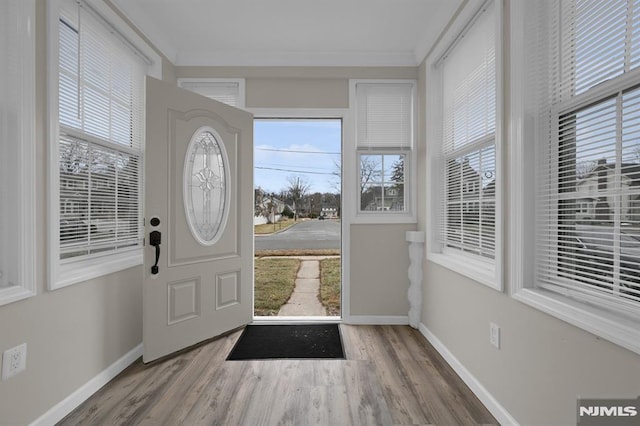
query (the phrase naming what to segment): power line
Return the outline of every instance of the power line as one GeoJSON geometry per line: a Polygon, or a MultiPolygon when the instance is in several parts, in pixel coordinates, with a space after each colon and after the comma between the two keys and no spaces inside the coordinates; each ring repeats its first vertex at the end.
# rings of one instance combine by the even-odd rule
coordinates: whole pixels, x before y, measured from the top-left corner
{"type": "MultiPolygon", "coordinates": [[[[271,163],[270,162],[266,163],[256,164],[255,167],[291,167],[291,164],[287,164],[271,163]]],[[[317,167],[306,165],[304,165],[305,169],[312,169],[319,170],[328,171],[328,167],[317,167]]]]}
{"type": "Polygon", "coordinates": [[[296,153],[313,154],[334,155],[341,155],[341,152],[323,152],[315,151],[293,150],[280,149],[270,148],[256,148],[257,150],[266,151],[281,152],[296,153]]]}
{"type": "Polygon", "coordinates": [[[266,167],[255,166],[254,168],[257,169],[268,170],[279,171],[295,173],[307,174],[328,175],[335,175],[334,173],[322,172],[305,171],[301,170],[297,170],[285,169],[266,167]]]}

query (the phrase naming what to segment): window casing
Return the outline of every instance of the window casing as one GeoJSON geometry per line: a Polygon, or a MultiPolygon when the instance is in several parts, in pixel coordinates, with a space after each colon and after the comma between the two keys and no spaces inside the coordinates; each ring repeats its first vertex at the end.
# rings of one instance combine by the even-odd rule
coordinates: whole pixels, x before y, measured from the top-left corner
{"type": "Polygon", "coordinates": [[[512,277],[513,297],[640,354],[640,218],[636,209],[640,186],[640,157],[636,156],[640,105],[639,39],[632,29],[640,14],[636,1],[601,2],[552,1],[534,5],[518,1],[512,10],[514,26],[521,24],[525,31],[512,33],[512,74],[515,78],[512,92],[513,122],[520,122],[511,130],[513,142],[511,180],[515,191],[536,197],[514,196],[511,208],[514,262],[512,277]],[[537,18],[537,25],[524,25],[533,17],[537,18]],[[532,63],[532,58],[539,58],[538,63],[532,63]]]}
{"type": "Polygon", "coordinates": [[[36,295],[35,274],[36,218],[36,191],[35,174],[36,166],[35,137],[35,39],[34,35],[35,21],[35,2],[31,0],[10,0],[0,3],[0,56],[2,60],[0,67],[0,193],[2,197],[0,208],[0,232],[2,236],[0,243],[0,306],[36,295]]]}
{"type": "Polygon", "coordinates": [[[140,48],[140,40],[135,44],[115,27],[113,17],[106,18],[98,3],[88,1],[58,0],[49,5],[51,35],[50,98],[51,121],[50,190],[49,208],[50,224],[49,288],[54,289],[141,264],[143,241],[143,200],[142,191],[144,144],[144,80],[152,61],[140,48]]]}
{"type": "Polygon", "coordinates": [[[428,258],[471,277],[489,286],[500,290],[502,286],[501,271],[501,195],[502,177],[500,169],[501,141],[501,36],[501,2],[487,1],[478,9],[461,14],[469,17],[455,34],[452,41],[432,63],[432,75],[427,78],[433,95],[428,94],[429,126],[440,130],[428,135],[428,157],[432,166],[428,206],[431,212],[428,258]]]}
{"type": "Polygon", "coordinates": [[[357,200],[356,221],[364,222],[371,221],[378,222],[415,221],[413,187],[413,152],[415,133],[415,82],[403,80],[357,80],[351,82],[352,90],[352,109],[355,121],[357,200]]]}

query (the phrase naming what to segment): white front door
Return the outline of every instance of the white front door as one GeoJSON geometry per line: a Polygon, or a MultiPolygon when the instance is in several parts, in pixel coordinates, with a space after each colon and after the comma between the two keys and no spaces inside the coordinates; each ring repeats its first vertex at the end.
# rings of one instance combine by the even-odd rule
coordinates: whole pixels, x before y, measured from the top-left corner
{"type": "Polygon", "coordinates": [[[246,324],[253,319],[253,117],[251,113],[228,106],[158,80],[148,78],[146,94],[145,205],[145,256],[143,294],[143,320],[144,362],[149,362],[246,324]]]}

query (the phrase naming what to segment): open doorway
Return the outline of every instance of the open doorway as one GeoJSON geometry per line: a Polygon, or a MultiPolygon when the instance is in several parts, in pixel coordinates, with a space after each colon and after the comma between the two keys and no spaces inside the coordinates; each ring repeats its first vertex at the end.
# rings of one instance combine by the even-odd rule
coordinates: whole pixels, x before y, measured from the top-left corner
{"type": "Polygon", "coordinates": [[[317,318],[336,318],[341,316],[342,277],[341,266],[342,120],[338,118],[270,118],[254,120],[254,239],[255,255],[254,316],[262,318],[312,317],[317,318]]]}

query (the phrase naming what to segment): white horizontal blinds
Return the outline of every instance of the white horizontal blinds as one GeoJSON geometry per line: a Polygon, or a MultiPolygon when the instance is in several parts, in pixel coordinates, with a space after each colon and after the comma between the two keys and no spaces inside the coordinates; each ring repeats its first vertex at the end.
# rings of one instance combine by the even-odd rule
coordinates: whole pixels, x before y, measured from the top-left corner
{"type": "Polygon", "coordinates": [[[450,152],[492,136],[495,131],[496,103],[495,32],[495,20],[493,3],[490,2],[447,54],[442,61],[443,77],[444,133],[444,151],[450,152]]]}
{"type": "MultiPolygon", "coordinates": [[[[537,274],[542,286],[561,293],[579,296],[593,302],[636,309],[640,300],[640,144],[640,91],[637,87],[640,80],[626,77],[635,65],[632,59],[635,47],[632,42],[637,11],[636,2],[614,1],[610,2],[559,2],[565,12],[559,23],[563,44],[573,44],[574,67],[571,73],[560,73],[561,78],[553,88],[550,100],[553,113],[549,129],[551,143],[541,152],[549,160],[540,164],[539,170],[537,274]],[[606,91],[597,85],[608,80],[606,91]]],[[[550,48],[551,57],[559,55],[562,49],[550,48]]],[[[570,63],[564,57],[562,63],[570,63]]]]}
{"type": "Polygon", "coordinates": [[[144,130],[144,81],[146,66],[141,58],[122,40],[114,35],[90,9],[73,1],[66,3],[59,20],[59,108],[60,138],[59,142],[60,210],[60,257],[64,259],[118,250],[142,245],[141,211],[141,185],[144,130]]]}
{"type": "Polygon", "coordinates": [[[117,151],[80,139],[63,136],[60,140],[60,252],[62,259],[79,256],[113,251],[124,248],[136,246],[140,243],[139,217],[140,203],[139,197],[141,162],[141,157],[117,151]]]}
{"type": "Polygon", "coordinates": [[[446,167],[446,199],[444,216],[447,218],[443,228],[444,243],[449,247],[475,254],[491,259],[495,258],[495,214],[496,210],[495,197],[495,146],[489,146],[463,156],[448,159],[446,167]]]}
{"type": "Polygon", "coordinates": [[[619,231],[614,228],[614,252],[619,252],[619,264],[614,265],[614,271],[619,273],[619,277],[623,293],[633,296],[634,301],[640,302],[640,89],[637,88],[623,92],[618,102],[621,106],[621,132],[616,149],[618,156],[616,163],[617,170],[612,174],[618,179],[617,186],[613,189],[619,193],[614,211],[614,225],[620,223],[619,231]]]}
{"type": "Polygon", "coordinates": [[[229,105],[235,107],[241,106],[240,101],[240,83],[236,82],[220,82],[198,81],[182,81],[179,85],[183,88],[194,92],[209,98],[229,105]]]}
{"type": "Polygon", "coordinates": [[[617,77],[637,67],[640,62],[640,1],[618,0],[601,1],[584,0],[580,1],[559,1],[560,16],[562,20],[560,49],[561,55],[556,57],[562,62],[560,84],[558,92],[562,99],[583,93],[599,84],[617,77]]]}
{"type": "Polygon", "coordinates": [[[357,133],[357,145],[358,149],[397,148],[412,148],[413,130],[413,84],[409,83],[356,83],[357,133]]]}
{"type": "Polygon", "coordinates": [[[67,127],[99,138],[109,143],[115,143],[140,151],[143,142],[144,102],[144,76],[146,72],[146,64],[121,39],[113,35],[91,11],[85,7],[72,2],[62,12],[60,22],[60,52],[59,112],[61,128],[67,127]]]}
{"type": "Polygon", "coordinates": [[[495,12],[493,2],[489,2],[483,8],[446,55],[441,62],[443,99],[443,128],[442,133],[444,172],[443,199],[440,239],[444,246],[479,255],[491,259],[495,258],[495,225],[496,165],[495,132],[496,115],[495,12]]]}

